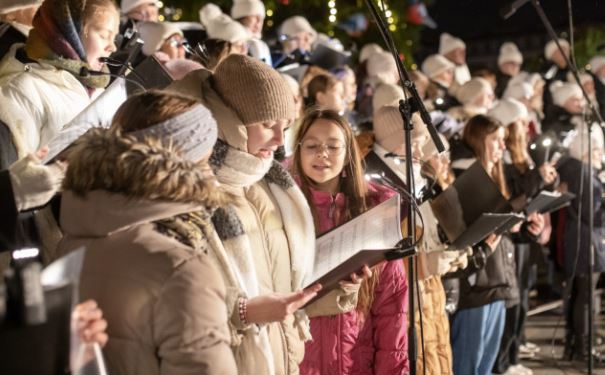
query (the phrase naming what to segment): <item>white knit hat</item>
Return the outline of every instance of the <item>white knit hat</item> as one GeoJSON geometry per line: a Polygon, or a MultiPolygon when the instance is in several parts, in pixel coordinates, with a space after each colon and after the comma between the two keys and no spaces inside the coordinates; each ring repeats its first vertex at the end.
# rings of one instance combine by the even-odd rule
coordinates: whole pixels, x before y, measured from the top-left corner
{"type": "Polygon", "coordinates": [[[374,113],[384,106],[398,106],[400,100],[404,98],[403,92],[401,87],[396,85],[385,83],[381,83],[383,84],[378,85],[374,92],[372,99],[372,105],[374,113]]]}
{"type": "Polygon", "coordinates": [[[455,66],[452,62],[443,56],[439,54],[434,54],[427,57],[423,62],[421,66],[421,71],[425,74],[430,78],[432,78],[449,69],[454,70],[455,66]]]}
{"type": "Polygon", "coordinates": [[[392,55],[389,52],[383,51],[381,52],[377,52],[371,55],[367,62],[366,68],[368,77],[378,77],[386,73],[386,74],[397,71],[396,63],[392,55]]]}
{"type": "Polygon", "coordinates": [[[202,7],[199,12],[200,20],[210,38],[224,40],[233,43],[249,41],[252,37],[248,29],[222,12],[218,6],[212,3],[209,3],[202,7]]]}
{"type": "Polygon", "coordinates": [[[251,16],[259,16],[264,19],[265,17],[265,7],[262,1],[258,0],[234,0],[233,5],[231,9],[231,17],[236,20],[244,17],[251,16]]]}
{"type": "Polygon", "coordinates": [[[589,62],[590,66],[591,66],[591,70],[593,73],[595,72],[604,66],[605,66],[605,56],[596,56],[592,58],[591,58],[589,62]]]}
{"type": "Polygon", "coordinates": [[[175,25],[169,22],[140,22],[137,26],[141,38],[144,42],[142,49],[143,54],[149,56],[158,51],[166,39],[175,34],[183,36],[183,32],[175,25]]]}
{"type": "MultiPolygon", "coordinates": [[[[583,160],[585,155],[589,154],[588,148],[588,144],[586,134],[587,130],[587,126],[584,124],[577,128],[577,133],[572,139],[568,147],[570,156],[578,160],[583,160]]],[[[597,124],[593,124],[591,127],[591,134],[592,146],[593,150],[596,149],[603,149],[604,145],[603,132],[597,124]]]]}
{"type": "Polygon", "coordinates": [[[501,65],[505,63],[510,62],[516,63],[520,65],[523,63],[523,57],[516,44],[512,42],[504,42],[500,48],[498,59],[498,65],[501,65]]]}
{"type": "Polygon", "coordinates": [[[150,4],[152,3],[159,7],[159,1],[151,0],[122,0],[120,8],[121,8],[121,13],[126,14],[138,6],[145,4],[150,4]]]}
{"type": "Polygon", "coordinates": [[[456,49],[461,48],[466,49],[466,44],[459,38],[457,38],[447,33],[442,33],[440,37],[439,50],[439,54],[444,55],[456,49]]]}
{"type": "Polygon", "coordinates": [[[518,100],[525,99],[527,100],[534,96],[534,87],[530,83],[526,82],[515,82],[512,84],[508,84],[501,98],[510,98],[518,100]]]}
{"type": "MultiPolygon", "coordinates": [[[[583,85],[590,81],[593,81],[593,79],[591,75],[587,73],[581,72],[579,73],[580,83],[583,85]]],[[[567,75],[567,81],[572,83],[576,83],[575,79],[573,75],[570,70],[567,75]]]]}
{"type": "Polygon", "coordinates": [[[313,41],[317,36],[317,31],[311,26],[309,22],[305,17],[299,16],[292,16],[285,20],[281,25],[279,29],[279,35],[293,36],[301,32],[307,32],[312,35],[313,41]]]}
{"type": "MultiPolygon", "coordinates": [[[[550,60],[555,51],[558,50],[556,45],[554,41],[550,40],[545,46],[544,51],[544,55],[547,60],[550,60]]],[[[566,46],[568,51],[570,49],[570,45],[568,41],[564,39],[560,38],[558,40],[561,45],[561,47],[566,48],[566,46]]]]}
{"type": "Polygon", "coordinates": [[[378,44],[374,43],[368,43],[363,46],[360,52],[359,57],[359,63],[363,63],[363,62],[368,60],[373,54],[380,52],[384,52],[384,51],[378,44]]]}
{"type": "Polygon", "coordinates": [[[582,97],[582,92],[580,87],[575,83],[563,82],[559,81],[555,81],[550,85],[550,89],[552,96],[554,104],[562,107],[570,98],[574,97],[582,97]]]}
{"type": "Polygon", "coordinates": [[[484,93],[493,92],[493,89],[490,83],[486,79],[479,77],[475,77],[470,80],[463,85],[457,90],[456,95],[457,99],[463,104],[471,104],[484,93]]]}
{"type": "Polygon", "coordinates": [[[487,115],[497,120],[502,124],[506,126],[518,120],[522,119],[526,119],[528,115],[527,107],[517,100],[510,98],[500,100],[493,108],[491,108],[487,113],[487,115]]]}
{"type": "Polygon", "coordinates": [[[204,68],[201,64],[192,60],[182,58],[184,59],[172,59],[164,63],[164,67],[169,73],[174,80],[180,80],[186,76],[190,72],[204,68]]]}
{"type": "Polygon", "coordinates": [[[0,3],[0,14],[4,14],[8,13],[25,8],[35,6],[41,4],[43,0],[2,0],[0,3]]]}

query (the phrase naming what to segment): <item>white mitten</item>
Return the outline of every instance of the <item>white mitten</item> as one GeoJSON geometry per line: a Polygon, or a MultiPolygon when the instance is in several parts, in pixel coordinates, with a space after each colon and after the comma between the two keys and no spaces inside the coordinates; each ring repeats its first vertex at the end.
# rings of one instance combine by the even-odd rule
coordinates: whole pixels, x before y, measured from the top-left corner
{"type": "Polygon", "coordinates": [[[15,203],[18,211],[22,211],[42,206],[49,202],[50,200],[59,189],[65,173],[66,164],[60,162],[56,162],[47,166],[41,164],[41,160],[31,153],[25,157],[15,162],[9,167],[9,171],[15,203]]]}

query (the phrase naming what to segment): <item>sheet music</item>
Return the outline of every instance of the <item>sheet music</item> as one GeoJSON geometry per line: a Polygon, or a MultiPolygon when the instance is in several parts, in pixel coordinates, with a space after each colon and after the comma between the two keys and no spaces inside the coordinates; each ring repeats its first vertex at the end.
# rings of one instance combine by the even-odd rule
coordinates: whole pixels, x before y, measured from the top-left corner
{"type": "Polygon", "coordinates": [[[337,228],[323,235],[316,240],[316,251],[314,269],[310,279],[315,280],[322,276],[361,250],[390,248],[394,246],[402,239],[400,213],[400,199],[397,195],[337,228]]]}
{"type": "Polygon", "coordinates": [[[117,78],[97,99],[90,104],[62,129],[56,137],[52,139],[48,145],[49,153],[42,162],[45,164],[49,162],[91,128],[98,127],[109,128],[113,117],[118,108],[127,98],[125,79],[117,78]]]}

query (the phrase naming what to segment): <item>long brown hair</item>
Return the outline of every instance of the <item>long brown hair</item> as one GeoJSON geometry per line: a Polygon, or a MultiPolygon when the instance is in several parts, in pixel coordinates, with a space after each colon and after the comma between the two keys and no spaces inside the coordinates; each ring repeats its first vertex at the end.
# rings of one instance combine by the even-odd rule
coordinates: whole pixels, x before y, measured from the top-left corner
{"type": "MultiPolygon", "coordinates": [[[[346,222],[368,210],[369,206],[369,200],[367,184],[364,175],[364,164],[356,141],[350,125],[346,119],[342,117],[335,111],[313,107],[306,112],[295,138],[295,148],[290,171],[301,180],[301,189],[308,202],[312,202],[310,187],[316,184],[306,176],[302,168],[300,143],[304,140],[305,136],[310,128],[316,121],[321,119],[329,121],[339,127],[345,136],[346,161],[343,168],[344,176],[341,174],[339,186],[340,191],[344,194],[346,201],[345,217],[343,218],[346,222]]],[[[366,316],[374,299],[374,291],[379,279],[379,270],[374,267],[372,277],[362,283],[358,298],[357,310],[366,316]]],[[[318,215],[314,206],[310,205],[317,232],[319,230],[318,215]]]]}
{"type": "MultiPolygon", "coordinates": [[[[487,163],[486,156],[485,141],[486,137],[504,126],[497,120],[487,116],[481,115],[476,115],[468,120],[464,128],[463,139],[466,144],[470,146],[477,158],[483,165],[485,167],[487,163]]],[[[491,178],[498,186],[500,191],[504,197],[509,198],[509,194],[504,174],[503,165],[503,161],[499,160],[494,166],[491,173],[491,178]]]]}
{"type": "Polygon", "coordinates": [[[524,124],[520,121],[517,121],[510,124],[506,127],[506,135],[505,140],[506,146],[510,153],[513,165],[522,173],[524,173],[529,169],[530,165],[527,152],[527,135],[524,124]]]}

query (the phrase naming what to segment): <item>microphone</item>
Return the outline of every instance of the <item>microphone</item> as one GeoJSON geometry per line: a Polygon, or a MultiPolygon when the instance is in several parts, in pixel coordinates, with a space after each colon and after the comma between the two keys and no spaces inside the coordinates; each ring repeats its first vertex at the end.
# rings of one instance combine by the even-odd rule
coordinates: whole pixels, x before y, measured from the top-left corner
{"type": "Polygon", "coordinates": [[[389,152],[385,154],[384,153],[384,157],[388,158],[405,159],[405,156],[399,155],[395,153],[391,152],[389,152]]]}
{"type": "Polygon", "coordinates": [[[86,67],[82,67],[78,75],[83,78],[86,78],[92,76],[108,76],[116,78],[121,78],[136,85],[139,88],[145,92],[147,89],[139,82],[135,80],[129,78],[123,75],[115,74],[106,72],[98,71],[91,70],[86,67]]]}
{"type": "Polygon", "coordinates": [[[516,13],[518,9],[527,3],[531,1],[532,0],[516,0],[511,3],[502,8],[501,7],[500,13],[501,17],[505,20],[506,20],[516,13]]]}

